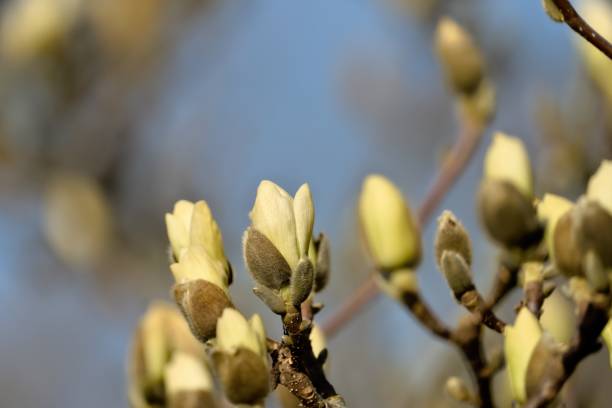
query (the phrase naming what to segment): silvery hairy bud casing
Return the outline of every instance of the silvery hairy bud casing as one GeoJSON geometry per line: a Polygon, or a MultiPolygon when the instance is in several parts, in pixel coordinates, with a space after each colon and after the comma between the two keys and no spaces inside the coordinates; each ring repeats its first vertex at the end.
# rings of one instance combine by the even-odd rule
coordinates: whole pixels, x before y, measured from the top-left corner
{"type": "Polygon", "coordinates": [[[462,224],[451,211],[445,210],[438,219],[438,226],[435,241],[435,251],[436,259],[439,266],[444,251],[453,251],[462,256],[467,264],[471,266],[472,258],[471,242],[467,232],[462,224]]]}
{"type": "Polygon", "coordinates": [[[245,262],[257,284],[254,291],[274,313],[285,314],[287,304],[297,308],[311,294],[314,285],[316,260],[310,258],[309,253],[312,246],[312,233],[314,221],[314,208],[310,191],[307,184],[302,185],[293,197],[274,183],[264,180],[259,185],[255,202],[250,216],[252,224],[245,232],[243,239],[243,247],[245,262]]]}
{"type": "Polygon", "coordinates": [[[489,236],[495,241],[508,248],[527,248],[540,242],[543,232],[533,202],[533,190],[530,163],[525,149],[520,139],[499,132],[494,135],[493,140],[485,156],[484,173],[478,195],[478,204],[480,217],[489,236]]]}
{"type": "Polygon", "coordinates": [[[229,296],[229,281],[231,277],[231,269],[225,256],[221,234],[207,204],[203,200],[195,204],[180,200],[175,206],[174,213],[166,215],[166,223],[175,261],[170,267],[176,282],[173,288],[174,297],[195,336],[204,342],[215,336],[217,321],[224,309],[232,306],[229,296]]]}
{"type": "Polygon", "coordinates": [[[185,354],[199,359],[199,364],[203,364],[201,357],[204,352],[203,345],[197,341],[190,331],[188,326],[178,310],[171,305],[160,302],[150,306],[135,331],[128,359],[128,395],[131,408],[146,408],[166,399],[165,390],[165,371],[171,357],[177,353],[185,354]]]}
{"type": "Polygon", "coordinates": [[[219,320],[217,327],[217,342],[213,357],[214,364],[225,393],[230,402],[237,404],[255,405],[261,402],[270,390],[270,384],[269,369],[265,330],[260,317],[256,314],[248,321],[237,311],[233,309],[226,309],[219,320]]]}

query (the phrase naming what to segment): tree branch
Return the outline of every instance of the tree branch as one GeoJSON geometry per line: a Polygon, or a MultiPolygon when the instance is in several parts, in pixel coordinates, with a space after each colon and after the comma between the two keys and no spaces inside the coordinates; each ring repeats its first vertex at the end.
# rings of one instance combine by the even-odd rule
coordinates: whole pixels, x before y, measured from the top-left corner
{"type": "Polygon", "coordinates": [[[575,32],[598,49],[609,58],[612,59],[612,44],[602,36],[595,30],[580,16],[572,5],[569,0],[552,0],[563,16],[563,21],[575,32]]]}

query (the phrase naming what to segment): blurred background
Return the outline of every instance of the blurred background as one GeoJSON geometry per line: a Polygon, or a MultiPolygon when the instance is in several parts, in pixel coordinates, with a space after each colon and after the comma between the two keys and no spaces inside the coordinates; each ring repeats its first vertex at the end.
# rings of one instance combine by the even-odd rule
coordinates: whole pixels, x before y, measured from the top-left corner
{"type": "MultiPolygon", "coordinates": [[[[522,137],[534,162],[538,193],[555,192],[575,199],[602,158],[612,158],[612,63],[607,61],[608,76],[592,72],[578,46],[581,41],[563,24],[554,24],[535,1],[435,0],[310,0],[305,2],[214,0],[5,0],[0,2],[0,376],[0,407],[126,407],[125,360],[134,327],[152,299],[168,299],[172,280],[168,265],[164,216],[178,199],[207,199],[219,224],[236,276],[231,295],[244,314],[261,313],[272,336],[280,334],[280,322],[250,293],[252,282],[241,261],[241,239],[260,179],[270,179],[293,193],[303,181],[311,184],[316,208],[315,230],[327,232],[332,244],[332,279],[320,298],[327,305],[318,317],[322,322],[371,272],[356,231],[355,201],[364,175],[381,171],[401,187],[415,208],[420,202],[459,130],[453,102],[432,49],[434,27],[440,15],[452,16],[472,33],[483,51],[498,95],[498,112],[475,159],[442,204],[462,218],[475,243],[477,282],[484,287],[491,281],[496,252],[481,232],[475,213],[475,193],[481,172],[482,153],[494,129],[522,137]]],[[[396,303],[382,296],[329,343],[331,381],[352,407],[450,406],[440,385],[449,374],[467,376],[455,351],[430,337],[396,303]]],[[[582,364],[571,386],[574,406],[607,406],[612,378],[604,351],[582,364]]],[[[460,314],[432,260],[432,225],[424,230],[425,260],[419,270],[424,294],[446,321],[451,322],[460,314]]],[[[507,319],[516,300],[507,300],[507,319]]],[[[500,407],[509,401],[500,394],[500,407]]]]}

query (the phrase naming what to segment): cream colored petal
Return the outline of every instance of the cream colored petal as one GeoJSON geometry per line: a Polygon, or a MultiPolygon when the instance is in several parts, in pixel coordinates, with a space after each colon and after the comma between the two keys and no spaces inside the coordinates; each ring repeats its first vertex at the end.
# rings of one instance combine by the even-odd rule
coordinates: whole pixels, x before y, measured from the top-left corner
{"type": "Polygon", "coordinates": [[[317,324],[313,324],[312,330],[309,338],[310,338],[312,348],[314,356],[318,356],[320,352],[326,348],[326,339],[324,334],[321,328],[317,324]]]}
{"type": "Polygon", "coordinates": [[[199,279],[204,279],[218,286],[227,293],[228,291],[227,276],[225,272],[223,264],[212,259],[206,251],[202,247],[196,246],[191,246],[181,254],[179,262],[171,265],[170,267],[177,283],[181,283],[192,280],[199,279]]]}
{"type": "MultiPolygon", "coordinates": [[[[599,204],[612,214],[612,160],[603,160],[595,174],[590,178],[587,189],[587,197],[592,200],[598,201],[599,204]]],[[[610,75],[612,75],[612,65],[611,67],[610,75]]]]}
{"type": "Polygon", "coordinates": [[[231,353],[235,352],[240,347],[248,349],[260,355],[260,343],[256,334],[252,329],[250,325],[241,313],[234,309],[230,308],[226,308],[217,323],[217,344],[220,349],[226,352],[231,353]]]}
{"type": "Polygon", "coordinates": [[[532,173],[531,166],[527,152],[523,143],[519,138],[509,136],[501,132],[497,132],[494,136],[491,144],[486,152],[484,164],[484,175],[486,179],[501,180],[506,181],[511,183],[520,191],[528,197],[533,195],[532,173]]]}
{"type": "Polygon", "coordinates": [[[212,258],[226,264],[226,260],[221,232],[216,222],[208,205],[205,201],[199,201],[194,205],[193,215],[191,220],[190,233],[190,244],[204,247],[212,258]]]}
{"type": "Polygon", "coordinates": [[[296,235],[296,226],[293,207],[293,199],[282,188],[269,181],[265,180],[260,183],[258,188],[255,203],[250,214],[253,227],[257,229],[261,232],[272,242],[285,258],[292,269],[296,267],[299,260],[299,256],[298,245],[296,235]]]}
{"type": "Polygon", "coordinates": [[[262,356],[267,362],[267,347],[266,342],[267,344],[265,328],[263,322],[261,318],[258,314],[254,314],[249,321],[252,330],[255,334],[257,338],[258,342],[258,354],[262,356]]]}
{"type": "Polygon", "coordinates": [[[552,258],[554,249],[553,243],[554,229],[558,220],[573,206],[572,202],[560,196],[552,194],[545,194],[543,199],[537,204],[537,211],[538,217],[541,221],[546,223],[546,227],[545,238],[548,250],[552,258]]]}
{"type": "Polygon", "coordinates": [[[293,204],[295,217],[296,229],[299,253],[300,256],[307,254],[308,247],[311,241],[315,213],[311,193],[308,184],[303,184],[296,193],[293,204]]]}
{"type": "Polygon", "coordinates": [[[190,354],[181,352],[175,352],[165,370],[165,386],[167,395],[184,391],[206,391],[210,392],[213,388],[213,384],[211,375],[201,360],[190,354]]]}
{"type": "Polygon", "coordinates": [[[576,330],[576,318],[573,303],[556,289],[550,296],[545,299],[542,309],[543,311],[540,320],[541,325],[543,329],[551,334],[555,340],[562,343],[569,344],[576,330]]]}
{"type": "Polygon", "coordinates": [[[189,247],[189,233],[194,204],[188,201],[180,200],[175,205],[172,214],[167,213],[165,217],[168,237],[173,251],[174,256],[178,259],[182,250],[189,247]]]}
{"type": "Polygon", "coordinates": [[[541,328],[537,319],[527,308],[523,307],[519,312],[514,326],[507,325],[504,331],[505,340],[504,345],[506,364],[513,396],[518,402],[523,403],[526,397],[526,380],[527,368],[532,354],[542,334],[541,328]]]}
{"type": "Polygon", "coordinates": [[[161,380],[162,378],[167,359],[167,355],[169,350],[169,345],[166,338],[166,328],[164,324],[164,311],[157,307],[152,306],[148,310],[143,319],[142,324],[142,333],[143,355],[148,380],[154,383],[161,380]]]}
{"type": "Polygon", "coordinates": [[[406,201],[397,187],[384,177],[380,175],[370,175],[365,179],[359,201],[359,213],[361,224],[369,250],[378,266],[386,268],[393,268],[418,261],[420,254],[420,233],[413,218],[406,201]]]}

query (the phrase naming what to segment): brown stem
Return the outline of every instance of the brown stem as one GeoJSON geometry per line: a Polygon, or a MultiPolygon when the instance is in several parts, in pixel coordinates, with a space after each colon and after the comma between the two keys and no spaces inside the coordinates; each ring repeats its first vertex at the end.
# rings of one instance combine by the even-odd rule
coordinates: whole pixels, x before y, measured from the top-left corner
{"type": "MultiPolygon", "coordinates": [[[[467,119],[463,119],[460,134],[448,160],[439,172],[418,211],[418,219],[421,227],[429,222],[433,213],[453,184],[463,172],[475,152],[484,129],[482,125],[473,122],[467,119]]],[[[331,338],[377,296],[379,291],[373,274],[362,283],[322,326],[324,332],[327,338],[331,338]]]]}
{"type": "Polygon", "coordinates": [[[542,305],[545,299],[543,291],[543,284],[541,280],[533,281],[526,283],[524,288],[525,300],[525,306],[538,318],[540,317],[542,310],[542,305]]]}
{"type": "Polygon", "coordinates": [[[452,337],[452,331],[441,321],[438,318],[422,298],[418,292],[406,292],[401,295],[401,300],[405,306],[409,309],[414,317],[425,327],[436,336],[442,339],[447,340],[452,337]]]}
{"type": "Polygon", "coordinates": [[[332,400],[336,406],[344,406],[343,400],[336,392],[333,386],[327,379],[323,369],[323,362],[314,355],[309,337],[312,329],[310,322],[303,320],[301,311],[292,311],[283,316],[283,327],[285,335],[283,341],[274,348],[271,354],[273,361],[275,377],[279,383],[283,385],[294,395],[299,399],[301,404],[308,408],[320,408],[331,405],[332,400]]]}
{"type": "Polygon", "coordinates": [[[525,408],[538,408],[545,407],[556,398],[565,383],[573,373],[580,362],[601,348],[601,344],[599,338],[601,332],[607,323],[608,319],[609,300],[606,296],[596,295],[595,300],[579,305],[579,316],[578,331],[569,348],[566,352],[560,355],[562,371],[554,376],[541,379],[539,383],[539,390],[525,403],[525,408]]]}
{"type": "Polygon", "coordinates": [[[502,334],[506,323],[499,319],[492,310],[485,302],[478,291],[474,288],[467,291],[459,298],[460,303],[469,311],[474,315],[477,323],[481,323],[493,330],[502,334]]]}
{"type": "Polygon", "coordinates": [[[552,0],[563,16],[564,22],[574,31],[598,49],[609,58],[612,59],[612,44],[602,36],[594,29],[580,16],[572,5],[569,0],[552,0]]]}

